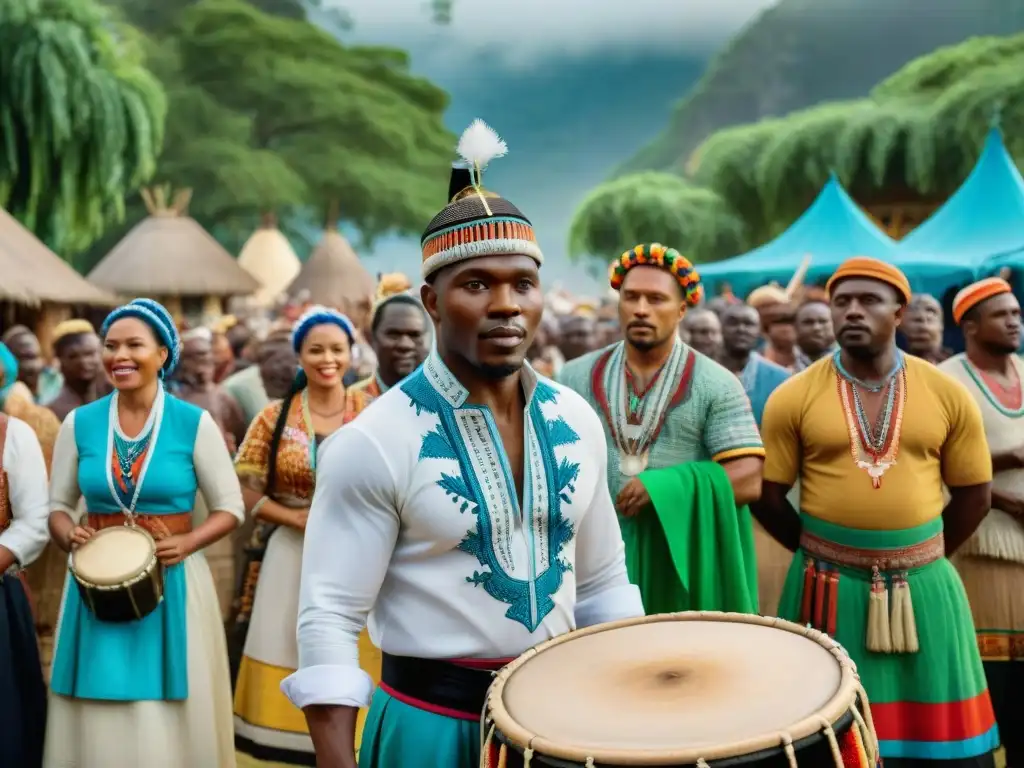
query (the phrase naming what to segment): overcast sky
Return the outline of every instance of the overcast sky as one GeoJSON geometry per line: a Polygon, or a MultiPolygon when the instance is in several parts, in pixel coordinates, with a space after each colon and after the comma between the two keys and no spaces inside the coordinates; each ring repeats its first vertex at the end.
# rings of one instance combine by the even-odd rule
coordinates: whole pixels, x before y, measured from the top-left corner
{"type": "MultiPolygon", "coordinates": [[[[456,135],[476,116],[486,119],[509,141],[510,155],[488,173],[489,184],[513,201],[531,218],[545,253],[545,281],[582,282],[599,291],[604,280],[586,275],[567,256],[567,235],[573,212],[585,195],[665,126],[672,108],[699,76],[709,58],[757,13],[776,0],[456,0],[450,26],[432,24],[429,0],[324,0],[324,4],[346,9],[355,26],[343,35],[345,41],[401,47],[410,52],[413,70],[432,79],[451,93],[452,101],[445,121],[456,135]]],[[[419,240],[388,237],[378,243],[366,262],[372,272],[398,270],[418,276],[419,240]]]]}
{"type": "Polygon", "coordinates": [[[512,65],[541,65],[543,59],[567,55],[584,55],[595,52],[634,52],[638,47],[649,46],[663,50],[683,48],[694,52],[716,48],[759,10],[774,4],[775,0],[455,0],[450,26],[430,24],[430,0],[325,0],[325,5],[345,8],[355,23],[353,38],[403,45],[420,52],[433,47],[430,58],[459,62],[476,57],[481,51],[499,55],[512,65]]]}

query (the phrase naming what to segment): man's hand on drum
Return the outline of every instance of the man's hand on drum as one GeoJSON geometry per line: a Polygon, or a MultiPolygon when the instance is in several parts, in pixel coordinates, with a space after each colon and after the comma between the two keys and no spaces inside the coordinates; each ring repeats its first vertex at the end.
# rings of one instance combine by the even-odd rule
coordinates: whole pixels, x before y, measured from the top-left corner
{"type": "Polygon", "coordinates": [[[616,509],[623,517],[632,517],[638,514],[646,506],[652,502],[646,489],[638,478],[632,478],[620,491],[616,500],[616,509]]]}
{"type": "Polygon", "coordinates": [[[160,539],[156,543],[156,555],[158,559],[165,567],[177,564],[181,562],[195,551],[196,547],[191,534],[179,534],[160,539]]]}
{"type": "Polygon", "coordinates": [[[76,525],[71,530],[68,535],[68,551],[74,549],[88,541],[96,532],[92,527],[76,525]]]}

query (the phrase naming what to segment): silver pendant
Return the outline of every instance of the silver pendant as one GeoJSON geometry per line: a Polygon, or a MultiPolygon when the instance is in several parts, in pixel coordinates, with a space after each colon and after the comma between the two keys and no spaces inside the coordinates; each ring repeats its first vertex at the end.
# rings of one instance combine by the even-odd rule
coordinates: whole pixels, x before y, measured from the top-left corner
{"type": "Polygon", "coordinates": [[[634,477],[638,475],[647,468],[648,460],[648,456],[646,452],[638,455],[620,452],[620,473],[628,477],[634,477]]]}

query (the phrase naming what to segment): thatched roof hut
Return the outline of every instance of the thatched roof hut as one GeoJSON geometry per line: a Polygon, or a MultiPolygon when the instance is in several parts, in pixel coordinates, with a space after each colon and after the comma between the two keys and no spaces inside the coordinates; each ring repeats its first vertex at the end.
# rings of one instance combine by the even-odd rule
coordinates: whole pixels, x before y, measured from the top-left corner
{"type": "Polygon", "coordinates": [[[254,305],[265,308],[272,306],[278,296],[285,292],[301,270],[302,265],[288,240],[277,227],[276,218],[271,215],[267,215],[260,226],[246,242],[239,255],[238,264],[260,283],[261,287],[253,298],[254,305]]]}
{"type": "Polygon", "coordinates": [[[149,216],[133,228],[96,266],[88,278],[105,289],[125,297],[147,296],[163,301],[173,314],[219,314],[223,299],[231,296],[252,294],[261,286],[206,230],[186,214],[191,192],[186,190],[178,193],[169,205],[162,189],[142,191],[149,216]]]}
{"type": "Polygon", "coordinates": [[[45,353],[49,351],[51,331],[60,322],[71,317],[74,307],[78,307],[77,312],[86,312],[86,307],[97,307],[100,312],[116,303],[116,298],[88,281],[38,239],[25,227],[4,209],[0,208],[0,304],[3,308],[2,326],[7,327],[16,324],[24,324],[34,329],[45,353]]]}
{"type": "Polygon", "coordinates": [[[322,238],[288,289],[288,295],[295,297],[301,295],[314,303],[336,308],[350,316],[361,327],[368,315],[376,287],[376,280],[360,261],[354,250],[337,228],[326,229],[322,238]]]}
{"type": "Polygon", "coordinates": [[[44,304],[112,306],[117,301],[114,297],[91,283],[52,251],[4,209],[0,209],[0,300],[33,306],[44,304]]]}

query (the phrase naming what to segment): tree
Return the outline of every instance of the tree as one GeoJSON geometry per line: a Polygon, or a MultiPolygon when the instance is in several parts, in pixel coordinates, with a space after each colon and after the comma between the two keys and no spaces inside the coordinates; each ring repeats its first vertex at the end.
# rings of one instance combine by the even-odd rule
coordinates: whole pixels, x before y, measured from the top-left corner
{"type": "Polygon", "coordinates": [[[575,258],[588,254],[606,261],[638,243],[655,241],[676,248],[696,262],[707,262],[742,253],[748,246],[744,224],[723,199],[711,190],[693,186],[676,175],[657,172],[645,172],[615,179],[594,189],[576,210],[570,229],[570,254],[575,258]]]}
{"type": "Polygon", "coordinates": [[[407,55],[392,49],[344,46],[328,33],[310,23],[271,17],[238,0],[204,0],[183,12],[178,41],[184,77],[224,107],[251,119],[251,148],[274,154],[295,170],[309,188],[309,201],[325,212],[337,210],[342,218],[356,225],[367,240],[388,231],[416,233],[442,203],[454,138],[444,127],[442,119],[448,100],[445,92],[423,79],[410,75],[407,55]]]}
{"type": "Polygon", "coordinates": [[[161,145],[166,103],[160,83],[142,66],[136,39],[130,30],[111,23],[101,8],[90,0],[16,0],[0,4],[0,203],[59,253],[87,247],[111,223],[123,220],[125,196],[152,176],[161,145]]]}

